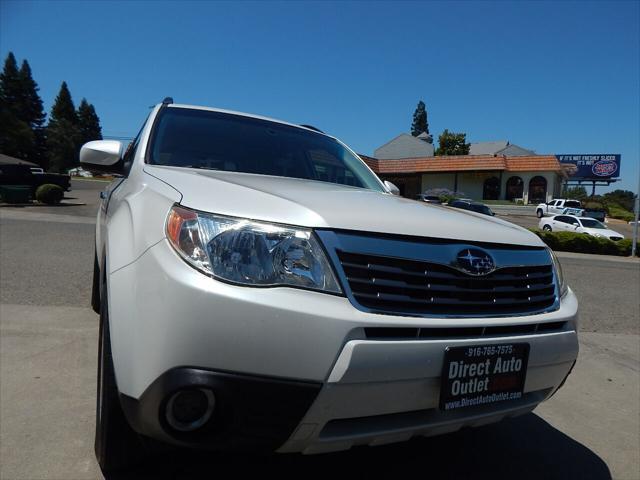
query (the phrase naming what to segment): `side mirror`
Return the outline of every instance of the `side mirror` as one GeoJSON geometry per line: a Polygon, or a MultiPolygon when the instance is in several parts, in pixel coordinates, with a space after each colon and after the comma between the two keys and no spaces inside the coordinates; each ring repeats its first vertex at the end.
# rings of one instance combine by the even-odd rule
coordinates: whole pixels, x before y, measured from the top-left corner
{"type": "Polygon", "coordinates": [[[384,184],[388,191],[392,194],[398,196],[400,195],[400,191],[397,186],[393,184],[394,183],[388,181],[384,181],[384,184]]]}
{"type": "Polygon", "coordinates": [[[86,165],[86,170],[118,174],[123,173],[124,167],[122,159],[123,145],[120,141],[112,140],[99,140],[89,142],[82,146],[80,153],[80,163],[86,165]]]}

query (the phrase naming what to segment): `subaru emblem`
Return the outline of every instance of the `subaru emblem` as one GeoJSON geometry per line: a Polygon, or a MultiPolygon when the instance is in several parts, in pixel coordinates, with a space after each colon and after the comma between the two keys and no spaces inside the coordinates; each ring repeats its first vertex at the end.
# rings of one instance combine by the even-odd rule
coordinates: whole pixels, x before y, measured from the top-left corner
{"type": "Polygon", "coordinates": [[[492,257],[486,252],[480,249],[468,248],[459,252],[456,259],[457,267],[464,272],[473,275],[481,276],[482,275],[486,275],[492,272],[496,269],[495,263],[492,257]]]}

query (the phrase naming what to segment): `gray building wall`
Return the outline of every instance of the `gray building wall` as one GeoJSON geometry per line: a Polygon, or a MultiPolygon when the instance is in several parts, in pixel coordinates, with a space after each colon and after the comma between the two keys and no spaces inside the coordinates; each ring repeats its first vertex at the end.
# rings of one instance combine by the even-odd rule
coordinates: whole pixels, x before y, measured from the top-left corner
{"type": "Polygon", "coordinates": [[[506,191],[506,183],[510,177],[515,176],[522,178],[524,185],[523,191],[524,202],[525,204],[529,202],[529,183],[531,179],[537,176],[541,176],[545,178],[547,182],[546,199],[547,202],[560,195],[561,184],[560,177],[557,173],[553,172],[505,172],[503,175],[503,179],[501,187],[501,198],[504,198],[506,191]]]}
{"type": "Polygon", "coordinates": [[[493,177],[499,178],[500,174],[499,172],[486,172],[462,172],[458,174],[458,192],[463,193],[465,198],[471,198],[477,200],[482,200],[484,183],[486,179],[493,177]]]}
{"type": "Polygon", "coordinates": [[[428,174],[422,174],[422,192],[425,192],[426,190],[440,188],[445,188],[454,191],[455,173],[430,173],[428,174]]]}
{"type": "MultiPolygon", "coordinates": [[[[523,181],[523,192],[524,202],[527,203],[529,199],[528,190],[530,181],[533,177],[540,176],[544,177],[547,181],[547,191],[546,196],[548,201],[559,196],[561,192],[561,180],[558,174],[554,172],[508,172],[504,171],[502,175],[500,195],[500,199],[506,199],[506,186],[508,179],[514,176],[520,177],[523,181]]],[[[486,179],[494,176],[500,179],[500,172],[458,172],[457,191],[463,193],[466,198],[482,201],[484,182],[486,179]]],[[[422,175],[422,192],[432,189],[441,188],[445,188],[454,191],[455,187],[455,173],[430,173],[422,175]]]]}

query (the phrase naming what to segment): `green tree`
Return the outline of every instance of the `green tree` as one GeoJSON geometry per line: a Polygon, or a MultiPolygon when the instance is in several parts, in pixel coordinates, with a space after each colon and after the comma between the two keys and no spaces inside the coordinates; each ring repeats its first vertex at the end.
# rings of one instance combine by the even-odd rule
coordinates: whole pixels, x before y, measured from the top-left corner
{"type": "Polygon", "coordinates": [[[63,80],[60,90],[52,108],[51,117],[51,121],[65,119],[77,125],[78,121],[77,114],[67,83],[63,80]]]}
{"type": "Polygon", "coordinates": [[[604,202],[608,205],[617,205],[629,211],[634,211],[634,203],[635,195],[633,191],[625,190],[618,189],[611,192],[607,193],[603,195],[604,202]]]}
{"type": "Polygon", "coordinates": [[[572,187],[566,188],[564,193],[564,197],[568,199],[585,200],[588,196],[586,189],[582,186],[572,187]]]}
{"type": "Polygon", "coordinates": [[[67,84],[63,81],[58,95],[55,100],[51,113],[50,120],[47,129],[47,144],[51,170],[57,172],[65,172],[78,164],[79,145],[81,140],[78,118],[67,84]]]}
{"type": "Polygon", "coordinates": [[[22,92],[23,85],[21,75],[14,55],[10,52],[5,61],[3,70],[0,76],[0,152],[17,158],[26,159],[33,156],[35,147],[35,136],[28,122],[23,119],[22,111],[24,107],[24,96],[22,92]]]}
{"type": "Polygon", "coordinates": [[[26,159],[47,168],[46,147],[46,130],[44,126],[46,117],[43,106],[43,102],[38,93],[39,88],[36,82],[34,81],[29,63],[24,59],[19,73],[21,86],[21,113],[18,113],[22,120],[29,125],[34,136],[34,146],[32,154],[26,159]]]}
{"type": "Polygon", "coordinates": [[[446,128],[443,133],[439,137],[439,146],[434,155],[444,156],[445,155],[469,155],[470,144],[466,142],[466,133],[458,133],[450,132],[446,128]]]}
{"type": "Polygon", "coordinates": [[[101,127],[99,118],[96,113],[93,105],[88,103],[86,99],[83,98],[78,109],[77,115],[78,115],[80,138],[80,146],[90,141],[102,139],[101,127]]]}
{"type": "Polygon", "coordinates": [[[7,107],[16,112],[20,110],[21,94],[20,95],[21,85],[21,81],[20,74],[15,57],[12,52],[10,52],[5,60],[3,71],[0,75],[0,84],[2,96],[2,99],[7,102],[7,107]]]}
{"type": "Polygon", "coordinates": [[[429,128],[427,118],[427,113],[425,103],[421,100],[419,102],[413,115],[413,120],[411,128],[411,133],[415,138],[423,132],[429,134],[429,128]]]}

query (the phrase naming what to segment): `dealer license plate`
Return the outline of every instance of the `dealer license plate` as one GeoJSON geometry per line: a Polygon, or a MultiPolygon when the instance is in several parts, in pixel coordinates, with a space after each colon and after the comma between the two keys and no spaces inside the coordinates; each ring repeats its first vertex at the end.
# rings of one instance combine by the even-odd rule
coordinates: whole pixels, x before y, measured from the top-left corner
{"type": "Polygon", "coordinates": [[[519,400],[522,396],[525,382],[529,351],[529,343],[510,343],[508,344],[472,346],[458,347],[448,347],[445,351],[441,385],[440,402],[440,409],[448,411],[468,407],[490,404],[497,402],[519,400]]]}

